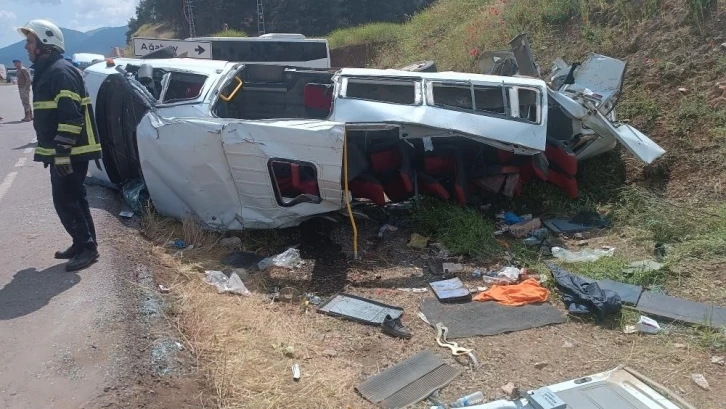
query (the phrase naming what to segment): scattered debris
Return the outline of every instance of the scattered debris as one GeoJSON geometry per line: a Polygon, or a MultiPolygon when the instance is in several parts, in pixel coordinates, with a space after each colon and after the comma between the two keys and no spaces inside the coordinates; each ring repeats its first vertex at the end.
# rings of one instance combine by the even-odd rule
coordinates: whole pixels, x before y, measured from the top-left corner
{"type": "Polygon", "coordinates": [[[461,408],[483,403],[484,403],[485,399],[484,395],[481,391],[477,391],[477,392],[464,396],[458,399],[452,403],[451,408],[461,408]]]}
{"type": "Polygon", "coordinates": [[[563,348],[574,348],[575,346],[572,342],[568,341],[565,341],[563,344],[563,348]]]}
{"type": "MultiPolygon", "coordinates": [[[[630,334],[639,332],[647,334],[654,334],[658,333],[661,329],[659,325],[656,321],[644,316],[641,316],[638,322],[634,325],[625,325],[623,332],[627,334],[630,334]]],[[[679,344],[675,344],[677,349],[679,344]]]]}
{"type": "Polygon", "coordinates": [[[171,290],[163,285],[161,284],[158,285],[158,286],[160,293],[165,294],[170,293],[171,290]]]}
{"type": "Polygon", "coordinates": [[[477,294],[474,298],[475,301],[495,301],[502,305],[513,306],[520,306],[528,304],[537,304],[546,302],[549,297],[550,293],[548,289],[541,286],[537,280],[531,278],[516,284],[501,286],[494,286],[488,290],[477,294]]]}
{"type": "Polygon", "coordinates": [[[619,295],[623,304],[634,306],[638,304],[640,298],[643,291],[643,287],[624,283],[604,279],[602,280],[597,280],[599,287],[603,290],[611,290],[619,295]]]}
{"type": "Polygon", "coordinates": [[[322,299],[318,296],[310,293],[306,295],[306,301],[313,305],[319,305],[322,303],[322,299]]]}
{"type": "Polygon", "coordinates": [[[623,274],[631,275],[639,273],[645,273],[655,271],[662,269],[664,265],[655,261],[649,260],[644,260],[631,263],[623,270],[623,274]]]}
{"type": "MultiPolygon", "coordinates": [[[[611,224],[610,220],[596,213],[590,212],[580,212],[570,219],[564,218],[550,219],[543,222],[545,225],[555,233],[560,234],[575,234],[597,229],[608,228],[611,224]]],[[[585,238],[581,235],[575,238],[581,239],[585,238]]]]}
{"type": "Polygon", "coordinates": [[[403,313],[403,309],[399,307],[394,307],[372,300],[344,293],[338,293],[318,307],[317,311],[324,314],[348,319],[365,324],[380,326],[386,317],[399,318],[403,313]]]}
{"type": "Polygon", "coordinates": [[[417,233],[413,233],[410,238],[409,242],[407,244],[408,247],[418,249],[422,249],[426,248],[428,244],[429,238],[423,236],[417,233]]]}
{"type": "Polygon", "coordinates": [[[667,320],[675,320],[696,325],[701,325],[710,327],[716,329],[721,329],[726,323],[726,308],[705,303],[696,302],[666,295],[656,293],[652,291],[644,291],[639,300],[636,308],[639,312],[667,320]]]}
{"type": "Polygon", "coordinates": [[[439,322],[448,328],[447,339],[458,339],[479,336],[489,336],[564,323],[567,319],[561,311],[550,303],[534,304],[529,304],[518,307],[507,306],[494,302],[441,303],[432,296],[423,300],[419,308],[422,314],[432,326],[439,322]]]}
{"type": "Polygon", "coordinates": [[[444,272],[445,275],[462,272],[464,269],[462,265],[457,263],[448,263],[448,262],[442,264],[442,268],[444,272]]]}
{"type": "Polygon", "coordinates": [[[522,238],[526,237],[531,233],[541,228],[542,223],[539,218],[537,218],[528,220],[509,226],[508,231],[516,238],[522,238]]]}
{"type": "Polygon", "coordinates": [[[711,359],[711,363],[714,364],[722,366],[725,366],[726,364],[726,358],[721,356],[713,356],[711,359]]]}
{"type": "Polygon", "coordinates": [[[299,381],[301,377],[301,370],[299,364],[295,363],[292,367],[293,378],[295,381],[299,381]]]}
{"type": "Polygon", "coordinates": [[[687,88],[683,87],[679,87],[678,90],[679,92],[684,93],[684,94],[688,92],[687,88]]]}
{"type": "Polygon", "coordinates": [[[338,356],[338,352],[335,350],[331,349],[327,349],[322,352],[323,355],[327,357],[336,357],[338,356]]]}
{"type": "Polygon", "coordinates": [[[451,350],[452,355],[457,356],[472,353],[474,350],[461,347],[459,347],[458,343],[452,342],[447,340],[448,328],[440,322],[435,325],[437,333],[436,341],[439,346],[447,348],[451,350]]]}
{"type": "Polygon", "coordinates": [[[710,390],[710,386],[704,375],[700,374],[692,374],[691,377],[694,382],[701,388],[705,390],[710,390]]]}
{"type": "Polygon", "coordinates": [[[538,362],[534,364],[534,367],[539,370],[541,370],[547,366],[548,364],[548,362],[538,362]]]}
{"type": "Polygon", "coordinates": [[[120,210],[119,216],[127,219],[133,218],[134,214],[133,209],[131,209],[128,205],[124,205],[124,206],[121,211],[120,210]]]}
{"type": "Polygon", "coordinates": [[[562,297],[565,304],[568,308],[568,312],[572,314],[586,314],[595,313],[601,321],[608,315],[618,313],[622,307],[622,302],[620,296],[613,291],[601,289],[596,281],[573,274],[560,267],[550,263],[545,263],[552,273],[557,287],[562,293],[562,297]]]}
{"type": "Polygon", "coordinates": [[[447,385],[463,372],[449,365],[437,354],[429,350],[425,350],[367,379],[355,388],[364,398],[382,408],[388,409],[408,407],[430,396],[433,392],[447,385]]]}
{"type": "Polygon", "coordinates": [[[429,285],[440,302],[454,302],[471,301],[471,294],[468,289],[458,277],[455,278],[432,282],[429,285]]]}
{"type": "Polygon", "coordinates": [[[251,292],[246,287],[238,275],[234,273],[228,278],[222,271],[206,271],[206,275],[205,280],[208,284],[213,285],[217,288],[218,293],[228,293],[246,296],[250,296],[251,292]]]}
{"type": "Polygon", "coordinates": [[[287,346],[282,349],[282,351],[283,355],[290,358],[294,358],[295,356],[295,350],[293,346],[287,346]]]}
{"type": "Polygon", "coordinates": [[[688,345],[679,343],[675,343],[673,346],[677,349],[684,349],[688,348],[688,345]]]}
{"type": "Polygon", "coordinates": [[[397,231],[398,229],[397,227],[387,224],[385,224],[380,228],[378,232],[377,237],[381,238],[385,235],[383,234],[388,231],[393,232],[397,231]]]}
{"type": "Polygon", "coordinates": [[[302,263],[302,261],[299,250],[295,248],[290,248],[284,252],[272,257],[261,260],[258,264],[259,270],[264,271],[271,267],[279,267],[291,269],[299,267],[302,263]]]}
{"type": "Polygon", "coordinates": [[[130,208],[133,213],[141,215],[143,207],[149,200],[149,194],[143,180],[136,179],[132,179],[123,184],[122,191],[126,206],[130,208]]]}
{"type": "Polygon", "coordinates": [[[225,238],[221,240],[220,241],[220,245],[227,248],[237,249],[241,249],[242,243],[242,242],[241,238],[234,236],[233,237],[225,238]]]}
{"type": "Polygon", "coordinates": [[[514,383],[510,382],[505,385],[504,385],[500,388],[505,394],[509,400],[514,400],[518,398],[519,398],[520,394],[519,390],[515,385],[514,383]]]}
{"type": "Polygon", "coordinates": [[[301,292],[295,288],[291,287],[285,287],[275,291],[274,295],[276,299],[282,302],[292,303],[296,303],[301,301],[302,297],[301,292]]]}
{"type": "Polygon", "coordinates": [[[404,327],[400,319],[400,316],[396,318],[392,318],[390,315],[386,315],[382,324],[381,325],[381,329],[383,333],[397,338],[409,339],[413,336],[410,331],[404,327]]]}
{"type": "Polygon", "coordinates": [[[426,288],[398,288],[397,290],[405,292],[420,293],[425,293],[429,290],[426,288]]]}
{"type": "Polygon", "coordinates": [[[661,329],[661,328],[657,321],[654,320],[645,316],[641,316],[638,322],[635,327],[641,332],[645,333],[654,334],[658,333],[661,329]]]}
{"type": "Polygon", "coordinates": [[[614,254],[615,248],[599,249],[586,249],[575,252],[558,247],[552,247],[551,251],[553,256],[567,263],[584,262],[593,262],[603,257],[610,257],[614,254]]]}

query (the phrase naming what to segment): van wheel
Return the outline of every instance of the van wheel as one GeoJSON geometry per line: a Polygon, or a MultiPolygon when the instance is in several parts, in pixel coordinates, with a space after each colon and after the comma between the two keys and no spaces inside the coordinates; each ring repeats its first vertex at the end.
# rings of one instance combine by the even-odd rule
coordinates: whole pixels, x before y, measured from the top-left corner
{"type": "Polygon", "coordinates": [[[417,72],[437,72],[437,68],[434,61],[419,61],[403,67],[398,70],[417,72]]]}

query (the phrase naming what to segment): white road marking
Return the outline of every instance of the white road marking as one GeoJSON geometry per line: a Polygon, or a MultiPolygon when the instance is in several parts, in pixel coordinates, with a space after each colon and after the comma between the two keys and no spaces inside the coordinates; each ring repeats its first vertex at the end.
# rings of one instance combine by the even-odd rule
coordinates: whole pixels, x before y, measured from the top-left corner
{"type": "Polygon", "coordinates": [[[0,186],[0,201],[10,188],[12,184],[18,173],[19,172],[11,172],[11,173],[7,175],[0,186]]]}
{"type": "Polygon", "coordinates": [[[15,167],[20,167],[24,166],[25,163],[27,159],[28,158],[22,157],[20,158],[19,158],[15,165],[15,167]]]}

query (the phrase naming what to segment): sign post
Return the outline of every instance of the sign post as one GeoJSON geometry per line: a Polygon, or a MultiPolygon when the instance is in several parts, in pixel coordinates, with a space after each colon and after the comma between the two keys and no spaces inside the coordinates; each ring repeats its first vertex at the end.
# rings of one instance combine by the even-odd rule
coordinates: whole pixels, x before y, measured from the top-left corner
{"type": "Polygon", "coordinates": [[[142,57],[157,50],[167,47],[173,47],[177,56],[183,56],[189,58],[208,59],[212,59],[211,42],[207,41],[168,40],[162,39],[140,38],[133,38],[134,53],[135,57],[142,57]]]}

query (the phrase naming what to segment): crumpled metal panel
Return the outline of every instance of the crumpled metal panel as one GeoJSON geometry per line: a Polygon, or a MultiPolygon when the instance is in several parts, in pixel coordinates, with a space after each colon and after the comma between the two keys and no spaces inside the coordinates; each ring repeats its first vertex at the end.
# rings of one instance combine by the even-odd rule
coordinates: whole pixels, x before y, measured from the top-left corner
{"type": "Polygon", "coordinates": [[[342,175],[343,141],[345,129],[343,124],[317,120],[273,120],[269,121],[237,121],[229,123],[222,131],[222,139],[227,163],[242,207],[240,216],[245,229],[259,229],[291,227],[299,224],[307,218],[314,215],[338,211],[343,206],[341,185],[342,175]],[[272,158],[309,162],[315,165],[319,190],[322,201],[318,203],[301,203],[288,207],[281,206],[277,203],[267,162],[272,158]]]}
{"type": "Polygon", "coordinates": [[[161,120],[149,112],[137,127],[137,141],[145,183],[155,207],[161,214],[179,219],[190,216],[212,228],[219,230],[238,230],[243,227],[237,217],[240,212],[241,206],[225,157],[221,139],[221,131],[227,121],[223,120],[181,119],[161,120]]]}

